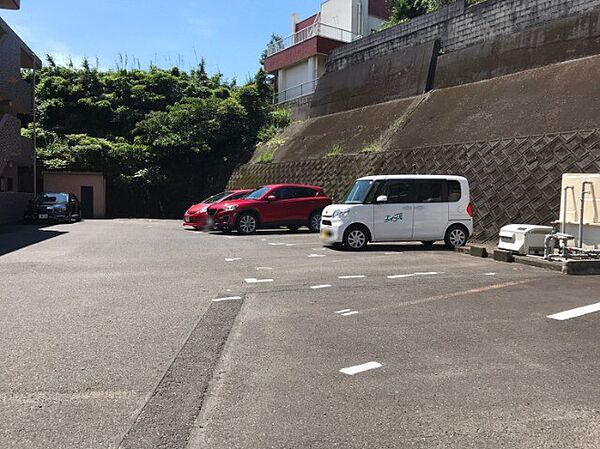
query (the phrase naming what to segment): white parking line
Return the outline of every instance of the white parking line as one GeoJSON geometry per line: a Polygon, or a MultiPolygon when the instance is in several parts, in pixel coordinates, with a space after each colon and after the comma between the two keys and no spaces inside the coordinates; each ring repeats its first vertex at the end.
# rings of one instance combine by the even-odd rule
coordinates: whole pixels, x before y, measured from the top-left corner
{"type": "Polygon", "coordinates": [[[326,257],[326,255],[322,254],[311,254],[307,256],[310,258],[315,258],[322,257],[326,257]]]}
{"type": "Polygon", "coordinates": [[[329,284],[324,284],[322,285],[317,285],[309,287],[312,289],[321,289],[330,288],[333,286],[329,284]]]}
{"type": "Polygon", "coordinates": [[[272,279],[261,279],[251,278],[247,278],[246,277],[245,282],[249,284],[260,283],[271,283],[275,281],[272,279]]]}
{"type": "Polygon", "coordinates": [[[384,252],[384,255],[390,255],[403,254],[403,252],[384,252]]]}
{"type": "Polygon", "coordinates": [[[261,271],[270,271],[274,269],[271,267],[256,267],[256,270],[261,271]]]}
{"type": "Polygon", "coordinates": [[[286,247],[291,247],[296,246],[296,244],[285,244],[286,247]]]}
{"type": "Polygon", "coordinates": [[[402,275],[393,275],[387,276],[387,278],[392,279],[407,278],[416,276],[413,274],[404,274],[402,275]]]}
{"type": "Polygon", "coordinates": [[[589,305],[569,310],[565,311],[555,314],[547,316],[547,318],[561,321],[582,316],[588,314],[600,311],[600,302],[595,304],[589,305]]]}
{"type": "Polygon", "coordinates": [[[416,272],[411,274],[394,275],[386,276],[390,279],[394,279],[407,278],[418,276],[429,276],[443,274],[445,273],[435,272],[416,272]]]}
{"type": "Polygon", "coordinates": [[[495,273],[487,273],[484,275],[489,276],[494,276],[497,274],[495,273]]]}
{"type": "Polygon", "coordinates": [[[285,243],[267,243],[271,246],[284,246],[287,244],[285,243]]]}
{"type": "Polygon", "coordinates": [[[338,279],[362,279],[366,277],[365,275],[349,275],[345,276],[338,276],[338,279]]]}
{"type": "Polygon", "coordinates": [[[240,261],[243,259],[241,258],[226,258],[225,261],[228,262],[240,261]]]}
{"type": "Polygon", "coordinates": [[[349,312],[340,314],[342,315],[340,316],[345,316],[343,317],[354,315],[360,313],[357,311],[351,311],[349,312]]]}
{"type": "Polygon", "coordinates": [[[338,314],[346,313],[352,310],[350,309],[344,309],[340,310],[333,313],[338,314]]]}
{"type": "Polygon", "coordinates": [[[382,367],[382,364],[375,362],[370,362],[364,364],[350,367],[339,370],[341,373],[352,376],[359,373],[378,368],[382,367]]]}
{"type": "Polygon", "coordinates": [[[243,298],[240,296],[233,296],[229,297],[226,297],[213,299],[213,302],[222,302],[224,301],[239,300],[243,298]]]}

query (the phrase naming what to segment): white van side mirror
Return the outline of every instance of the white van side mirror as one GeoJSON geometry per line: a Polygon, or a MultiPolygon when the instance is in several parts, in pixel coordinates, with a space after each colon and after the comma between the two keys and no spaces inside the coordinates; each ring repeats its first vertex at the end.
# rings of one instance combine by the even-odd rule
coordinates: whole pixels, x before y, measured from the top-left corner
{"type": "Polygon", "coordinates": [[[376,201],[379,203],[383,203],[388,201],[388,196],[384,195],[380,195],[382,196],[378,196],[376,201]]]}

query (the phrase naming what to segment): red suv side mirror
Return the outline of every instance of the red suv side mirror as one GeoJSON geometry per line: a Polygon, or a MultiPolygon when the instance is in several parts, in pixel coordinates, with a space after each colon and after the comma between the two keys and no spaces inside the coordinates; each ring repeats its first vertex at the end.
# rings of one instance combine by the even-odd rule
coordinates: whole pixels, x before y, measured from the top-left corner
{"type": "Polygon", "coordinates": [[[274,195],[269,195],[267,198],[268,201],[276,201],[277,199],[278,198],[274,195]]]}

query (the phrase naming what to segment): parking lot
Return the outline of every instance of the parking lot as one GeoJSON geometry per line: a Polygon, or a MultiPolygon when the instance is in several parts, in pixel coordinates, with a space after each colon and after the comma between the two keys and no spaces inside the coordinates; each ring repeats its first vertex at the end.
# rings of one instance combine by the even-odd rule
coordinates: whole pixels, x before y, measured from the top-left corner
{"type": "Polygon", "coordinates": [[[184,231],[176,221],[115,220],[94,221],[43,228],[16,227],[0,234],[1,324],[0,448],[47,448],[186,447],[195,448],[448,448],[549,447],[594,448],[600,446],[600,414],[598,329],[600,313],[588,313],[561,321],[547,316],[600,302],[600,280],[593,277],[569,277],[532,267],[477,259],[436,246],[429,250],[416,244],[373,245],[359,253],[323,248],[315,234],[271,229],[249,236],[184,231]]]}

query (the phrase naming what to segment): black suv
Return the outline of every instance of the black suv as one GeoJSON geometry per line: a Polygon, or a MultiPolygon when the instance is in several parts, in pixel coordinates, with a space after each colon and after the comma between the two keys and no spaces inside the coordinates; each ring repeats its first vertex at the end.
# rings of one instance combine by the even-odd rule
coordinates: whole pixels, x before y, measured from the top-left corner
{"type": "Polygon", "coordinates": [[[25,221],[55,221],[64,222],[81,221],[81,206],[77,197],[71,193],[45,193],[37,196],[33,203],[31,203],[25,213],[25,221]]]}

